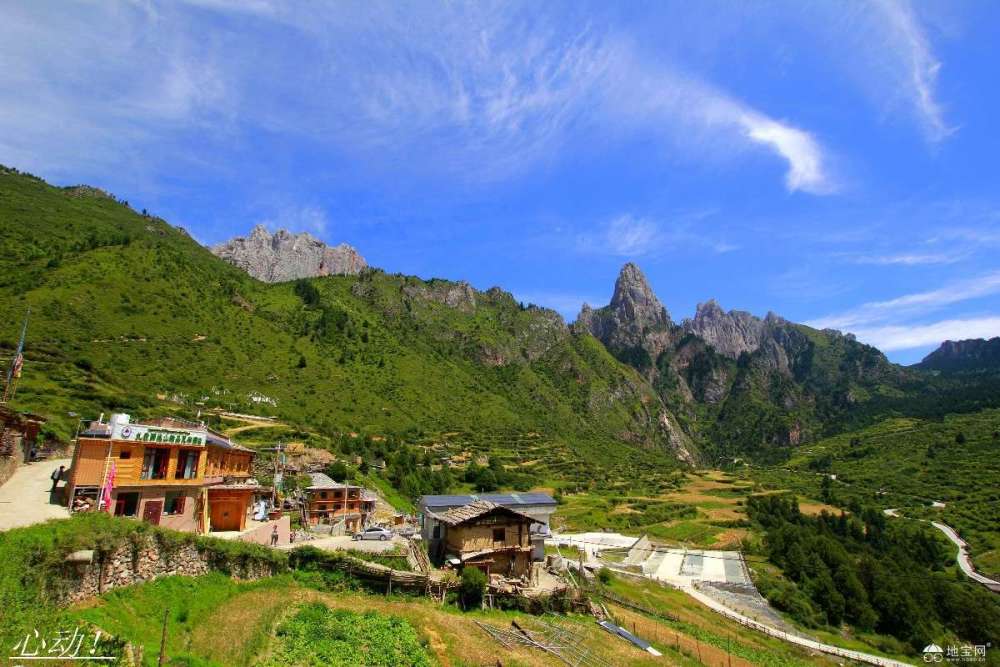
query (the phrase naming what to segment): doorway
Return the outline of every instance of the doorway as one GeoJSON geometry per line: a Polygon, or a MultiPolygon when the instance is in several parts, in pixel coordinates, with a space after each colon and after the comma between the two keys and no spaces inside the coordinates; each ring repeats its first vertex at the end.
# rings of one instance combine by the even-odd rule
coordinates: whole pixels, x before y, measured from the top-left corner
{"type": "Polygon", "coordinates": [[[216,531],[236,531],[240,530],[240,503],[233,501],[216,501],[211,503],[211,530],[216,531]]]}
{"type": "Polygon", "coordinates": [[[156,501],[147,501],[144,507],[143,514],[143,520],[154,525],[159,525],[163,507],[163,501],[158,500],[156,501]]]}
{"type": "Polygon", "coordinates": [[[115,498],[114,515],[117,516],[136,517],[140,498],[139,492],[118,492],[115,498]]]}

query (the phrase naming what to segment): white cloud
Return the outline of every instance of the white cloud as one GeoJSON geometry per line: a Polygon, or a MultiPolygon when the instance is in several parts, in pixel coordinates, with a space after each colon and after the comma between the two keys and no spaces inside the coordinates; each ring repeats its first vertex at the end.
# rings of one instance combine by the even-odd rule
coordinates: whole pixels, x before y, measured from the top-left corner
{"type": "Polygon", "coordinates": [[[885,20],[885,45],[894,50],[900,61],[903,75],[900,84],[910,100],[931,141],[940,141],[955,131],[945,122],[943,111],[936,98],[936,84],[941,65],[934,54],[929,40],[909,0],[878,0],[875,4],[885,20]]]}
{"type": "Polygon", "coordinates": [[[768,146],[782,156],[789,163],[785,179],[787,188],[791,191],[799,190],[815,194],[828,194],[836,189],[825,168],[821,149],[816,140],[808,133],[801,130],[752,113],[746,113],[740,117],[740,123],[745,129],[749,137],[756,142],[768,146]]]}
{"type": "Polygon", "coordinates": [[[936,345],[946,340],[960,340],[974,338],[988,338],[1000,335],[1000,317],[988,317],[949,319],[926,324],[906,325],[890,325],[857,329],[853,331],[859,340],[872,345],[884,351],[894,351],[936,345]]]}
{"type": "Polygon", "coordinates": [[[78,10],[20,9],[11,11],[0,28],[0,155],[30,169],[78,172],[80,156],[118,166],[125,160],[176,164],[176,159],[209,159],[219,152],[163,147],[188,131],[201,132],[201,146],[242,130],[285,133],[354,152],[358,158],[390,165],[419,162],[419,174],[438,169],[468,180],[492,180],[559,158],[565,143],[582,132],[607,139],[621,132],[660,132],[677,154],[690,161],[741,159],[747,150],[767,150],[787,163],[785,182],[789,190],[820,194],[833,191],[823,150],[814,136],[728,95],[673,64],[657,61],[607,24],[590,24],[570,11],[570,18],[540,6],[477,3],[340,5],[325,9],[265,1],[190,0],[184,5],[89,6],[78,10]]]}
{"type": "Polygon", "coordinates": [[[851,257],[850,261],[857,264],[864,264],[888,266],[892,265],[913,266],[944,264],[951,264],[960,261],[964,255],[955,253],[900,253],[898,254],[876,255],[860,255],[851,257]]]}
{"type": "Polygon", "coordinates": [[[946,306],[1000,293],[1000,270],[976,278],[956,281],[937,289],[910,294],[884,301],[870,302],[851,310],[810,321],[808,325],[817,328],[851,329],[883,322],[898,321],[905,318],[921,316],[946,306]]]}

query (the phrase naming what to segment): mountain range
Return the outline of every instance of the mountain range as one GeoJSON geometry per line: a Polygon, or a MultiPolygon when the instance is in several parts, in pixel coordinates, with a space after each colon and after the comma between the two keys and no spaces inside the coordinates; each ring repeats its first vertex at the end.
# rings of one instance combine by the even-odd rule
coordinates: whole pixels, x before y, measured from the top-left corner
{"type": "Polygon", "coordinates": [[[718,463],[740,458],[781,459],[791,446],[895,414],[930,416],[1000,404],[996,374],[956,375],[894,365],[878,350],[835,331],[818,331],[771,314],[760,318],[706,301],[691,319],[674,322],[634,263],[623,266],[609,306],[584,309],[570,326],[553,310],[521,304],[499,286],[481,292],[462,282],[394,275],[368,267],[354,249],[330,248],[310,236],[257,228],[248,236],[208,250],[162,219],[132,210],[126,203],[92,187],[54,187],[33,176],[2,167],[0,181],[0,356],[12,354],[25,314],[31,309],[25,365],[14,406],[48,415],[51,435],[68,438],[77,418],[114,410],[144,413],[219,408],[273,414],[303,429],[332,437],[351,432],[436,443],[454,437],[505,456],[511,464],[530,468],[537,479],[632,480],[686,463],[718,463]]]}

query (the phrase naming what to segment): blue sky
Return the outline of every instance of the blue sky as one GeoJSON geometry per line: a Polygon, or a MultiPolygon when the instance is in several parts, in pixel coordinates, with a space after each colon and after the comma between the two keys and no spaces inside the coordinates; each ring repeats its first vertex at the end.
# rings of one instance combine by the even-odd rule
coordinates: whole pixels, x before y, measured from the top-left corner
{"type": "Polygon", "coordinates": [[[638,262],[675,320],[692,315],[697,303],[714,297],[724,306],[852,331],[902,363],[914,362],[943,339],[1000,335],[1000,180],[996,166],[1000,5],[992,2],[800,2],[462,3],[400,2],[279,3],[266,0],[202,0],[176,3],[4,3],[0,14],[0,160],[62,184],[96,184],[185,228],[206,245],[248,232],[256,224],[308,231],[329,242],[354,244],[372,264],[393,272],[467,280],[479,289],[498,284],[526,301],[552,306],[572,320],[583,302],[606,304],[621,264],[638,262]]]}

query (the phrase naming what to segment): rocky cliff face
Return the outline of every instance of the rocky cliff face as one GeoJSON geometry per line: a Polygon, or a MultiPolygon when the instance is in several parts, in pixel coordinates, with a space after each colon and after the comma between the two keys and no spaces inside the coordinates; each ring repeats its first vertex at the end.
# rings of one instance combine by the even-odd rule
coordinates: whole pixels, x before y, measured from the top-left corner
{"type": "Polygon", "coordinates": [[[957,341],[944,341],[940,347],[926,356],[917,366],[922,369],[949,372],[958,372],[993,371],[1000,370],[1000,336],[989,339],[969,339],[957,341]]]}
{"type": "Polygon", "coordinates": [[[878,351],[836,331],[818,331],[788,321],[772,313],[762,319],[743,311],[725,311],[713,300],[700,304],[694,317],[675,325],[636,265],[626,264],[618,277],[612,302],[601,309],[584,306],[574,327],[598,338],[616,358],[640,370],[656,389],[667,410],[681,418],[678,424],[703,452],[714,450],[721,459],[740,453],[771,450],[800,442],[816,435],[820,428],[880,386],[900,383],[900,372],[878,351]]]}
{"type": "Polygon", "coordinates": [[[296,234],[280,229],[272,235],[263,225],[257,225],[248,237],[237,237],[210,249],[214,254],[245,271],[255,278],[267,282],[282,282],[303,278],[330,275],[356,275],[367,266],[366,261],[354,248],[346,244],[331,247],[305,232],[296,234]]]}
{"type": "Polygon", "coordinates": [[[682,321],[682,328],[687,332],[692,333],[708,343],[719,353],[732,359],[738,358],[741,353],[755,351],[760,348],[767,329],[765,321],[746,312],[732,310],[727,313],[713,299],[698,305],[695,318],[682,321]]]}
{"type": "Polygon", "coordinates": [[[627,263],[621,270],[615,284],[614,294],[609,305],[598,309],[593,309],[585,303],[576,322],[577,329],[588,332],[605,344],[612,353],[642,370],[649,368],[662,351],[670,345],[673,325],[668,313],[649,285],[645,276],[635,264],[627,263]]]}

